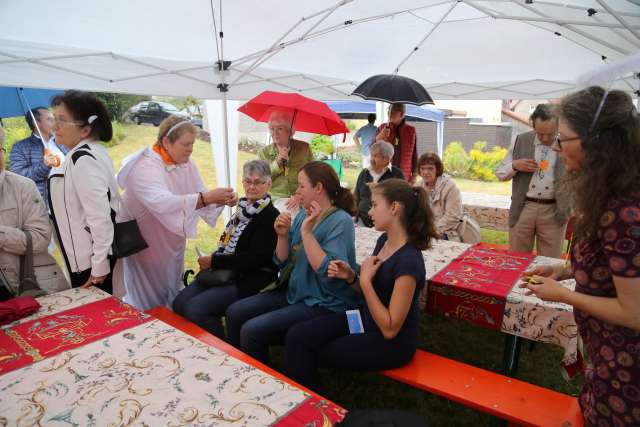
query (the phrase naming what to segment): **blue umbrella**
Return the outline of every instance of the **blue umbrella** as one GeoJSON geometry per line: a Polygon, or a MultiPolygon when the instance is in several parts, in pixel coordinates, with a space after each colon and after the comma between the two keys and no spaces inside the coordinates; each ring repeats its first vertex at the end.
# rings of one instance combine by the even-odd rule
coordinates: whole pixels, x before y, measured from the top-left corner
{"type": "Polygon", "coordinates": [[[40,106],[49,107],[52,97],[64,93],[59,90],[23,88],[15,87],[0,87],[0,118],[20,116],[24,114],[29,110],[34,107],[40,106]]]}

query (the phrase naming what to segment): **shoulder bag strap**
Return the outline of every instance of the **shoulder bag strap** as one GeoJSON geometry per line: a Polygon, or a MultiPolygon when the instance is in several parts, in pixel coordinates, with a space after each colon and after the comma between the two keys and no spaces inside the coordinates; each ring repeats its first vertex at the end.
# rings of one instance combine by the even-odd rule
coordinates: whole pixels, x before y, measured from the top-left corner
{"type": "Polygon", "coordinates": [[[20,258],[20,267],[19,280],[18,295],[21,295],[27,291],[39,289],[35,276],[33,263],[34,259],[32,237],[28,230],[23,230],[26,238],[26,246],[25,253],[20,258]]]}

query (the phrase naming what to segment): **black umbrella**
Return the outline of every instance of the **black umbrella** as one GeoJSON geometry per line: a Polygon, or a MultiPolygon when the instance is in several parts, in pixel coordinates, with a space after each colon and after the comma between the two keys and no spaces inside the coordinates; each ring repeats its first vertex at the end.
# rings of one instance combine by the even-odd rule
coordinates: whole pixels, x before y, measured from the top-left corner
{"type": "Polygon", "coordinates": [[[398,103],[418,105],[430,104],[434,104],[433,100],[424,87],[418,82],[409,78],[393,74],[374,75],[367,79],[362,83],[353,91],[352,95],[356,95],[369,100],[375,100],[390,103],[398,103]]]}

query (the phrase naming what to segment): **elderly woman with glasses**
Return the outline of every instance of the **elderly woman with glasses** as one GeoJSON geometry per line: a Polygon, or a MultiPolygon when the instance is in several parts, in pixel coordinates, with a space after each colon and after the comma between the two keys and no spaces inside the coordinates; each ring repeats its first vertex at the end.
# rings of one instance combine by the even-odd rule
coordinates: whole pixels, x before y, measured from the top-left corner
{"type": "Polygon", "coordinates": [[[260,160],[252,160],[243,165],[243,185],[246,196],[240,199],[238,210],[228,222],[219,242],[217,250],[210,256],[203,256],[198,259],[201,270],[195,281],[185,288],[176,298],[173,303],[173,310],[216,336],[224,337],[224,331],[221,320],[228,306],[239,299],[256,294],[267,285],[276,279],[276,267],[272,260],[277,240],[274,223],[279,213],[272,203],[269,193],[271,186],[271,172],[267,162],[260,160]],[[215,271],[225,278],[212,281],[211,277],[216,278],[215,271]]]}
{"type": "Polygon", "coordinates": [[[288,210],[298,206],[299,202],[296,197],[297,181],[298,173],[306,163],[313,160],[313,156],[309,144],[292,138],[296,131],[293,125],[293,112],[285,110],[274,110],[271,115],[268,124],[269,131],[273,142],[262,149],[258,153],[258,158],[267,161],[270,166],[273,186],[271,192],[275,202],[279,199],[287,199],[285,204],[288,210]]]}
{"type": "Polygon", "coordinates": [[[159,126],[158,138],[154,146],[144,148],[125,159],[118,175],[118,183],[124,191],[123,210],[123,220],[135,218],[148,248],[124,259],[124,274],[126,290],[125,301],[143,310],[159,306],[169,306],[179,292],[183,289],[182,280],[186,239],[196,237],[198,217],[214,227],[224,205],[234,206],[238,201],[232,188],[218,188],[210,191],[206,188],[191,156],[196,137],[199,131],[189,120],[176,116],[168,116],[159,126]]]}

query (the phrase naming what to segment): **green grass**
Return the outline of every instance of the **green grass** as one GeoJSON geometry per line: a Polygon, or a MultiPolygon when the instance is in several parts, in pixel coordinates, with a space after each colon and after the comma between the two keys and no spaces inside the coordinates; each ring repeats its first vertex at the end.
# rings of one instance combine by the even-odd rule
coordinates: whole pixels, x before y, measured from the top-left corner
{"type": "MultiPolygon", "coordinates": [[[[425,417],[432,426],[477,426],[488,425],[490,417],[430,394],[383,377],[375,373],[346,373],[326,370],[320,373],[325,387],[322,392],[325,397],[349,409],[386,408],[399,408],[415,412],[425,417]]],[[[425,314],[422,323],[422,348],[429,351],[483,368],[498,371],[500,367],[505,335],[499,332],[483,329],[464,322],[448,319],[437,315],[425,314]]],[[[559,371],[559,363],[562,357],[562,350],[556,346],[537,344],[531,352],[525,342],[520,361],[519,378],[523,380],[562,392],[575,395],[581,386],[579,381],[565,382],[559,371]]],[[[153,143],[158,128],[147,126],[124,125],[127,136],[121,144],[108,149],[117,171],[123,158],[137,149],[153,143]]],[[[185,257],[185,268],[195,269],[196,265],[195,245],[210,252],[215,248],[223,226],[221,219],[215,228],[211,228],[201,221],[198,227],[198,238],[188,241],[185,257]]],[[[215,171],[210,144],[202,141],[196,141],[193,156],[206,185],[212,189],[216,184],[215,171]]],[[[510,194],[510,183],[486,183],[455,179],[461,190],[491,194],[510,194]]],[[[507,233],[490,230],[482,230],[484,242],[507,244],[507,233]]],[[[353,187],[359,171],[354,169],[346,169],[343,179],[353,187]]],[[[282,349],[274,349],[274,364],[277,369],[282,367],[282,349]]],[[[243,152],[239,152],[239,165],[256,156],[243,152]]],[[[242,189],[239,176],[236,188],[242,189]]],[[[349,354],[344,357],[358,357],[358,354],[349,354]]]]}

